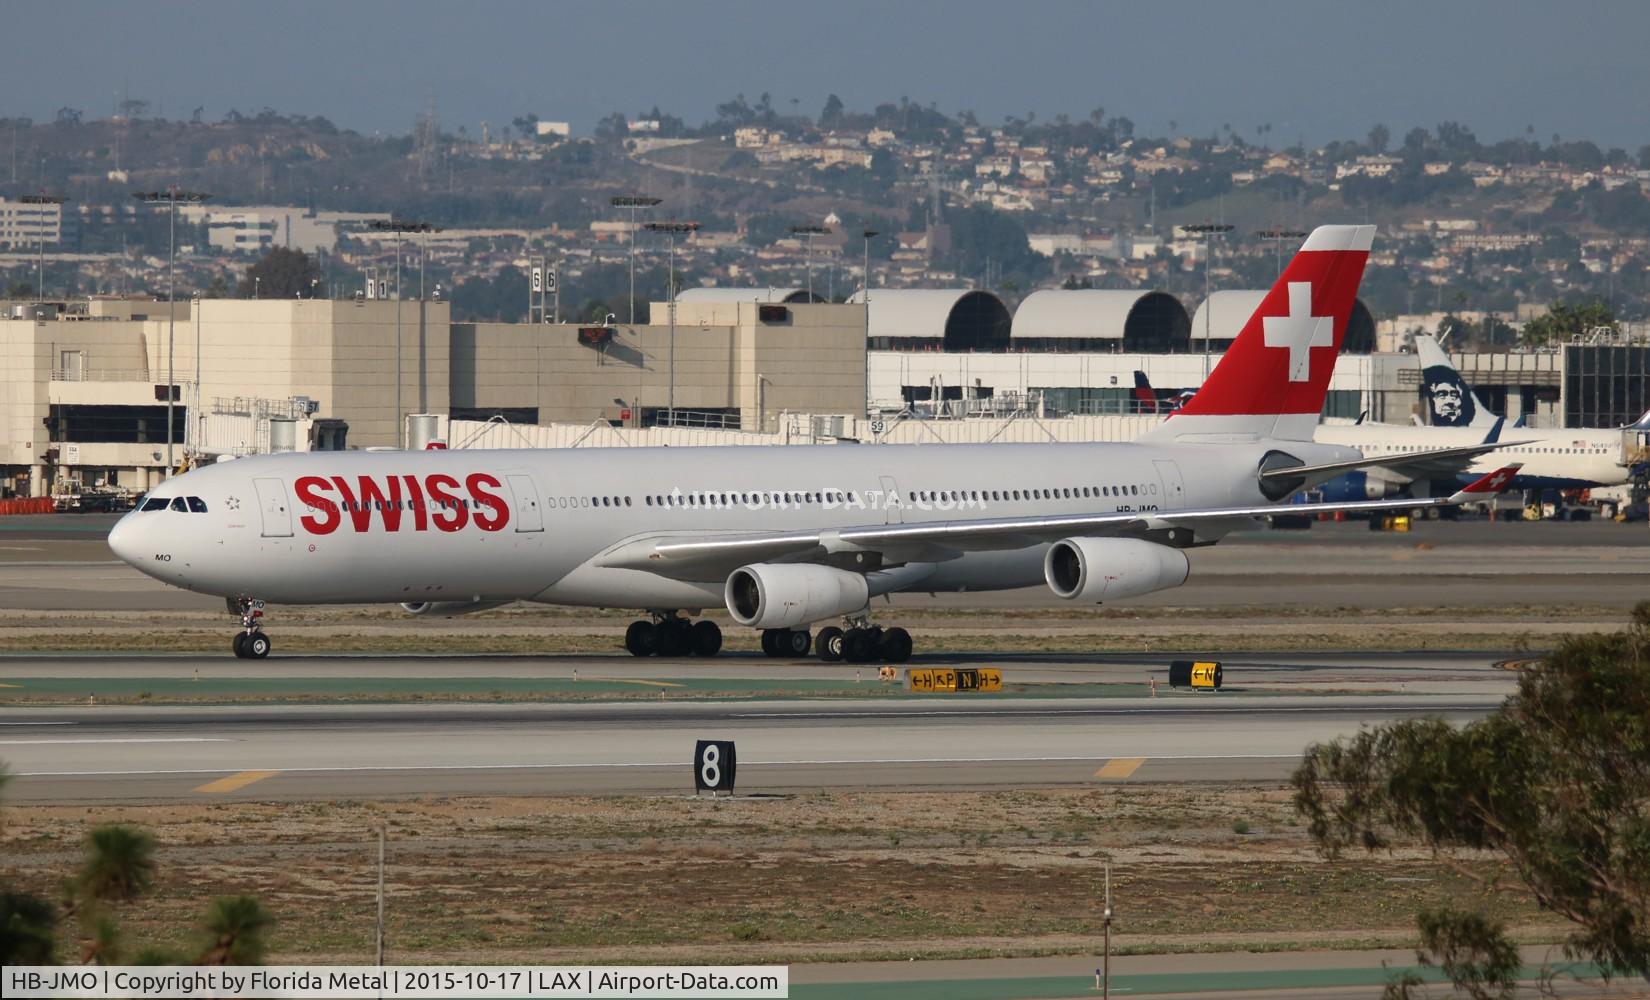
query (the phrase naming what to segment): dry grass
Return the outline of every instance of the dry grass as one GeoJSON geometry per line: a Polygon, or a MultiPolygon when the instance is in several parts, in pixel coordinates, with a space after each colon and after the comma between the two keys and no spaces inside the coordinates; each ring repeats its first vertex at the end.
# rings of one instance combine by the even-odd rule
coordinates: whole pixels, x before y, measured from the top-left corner
{"type": "Polygon", "coordinates": [[[122,912],[136,939],[179,939],[210,895],[258,892],[279,916],[273,958],[284,961],[366,961],[371,949],[376,828],[389,830],[389,948],[396,961],[772,961],[1075,953],[1092,949],[1098,932],[1097,892],[1101,861],[1113,863],[1123,951],[1184,950],[1194,937],[1200,947],[1284,948],[1322,944],[1385,946],[1407,940],[1415,908],[1444,900],[1477,904],[1540,937],[1554,932],[1515,893],[1483,893],[1419,851],[1323,863],[1294,822],[1282,787],[1121,786],[1086,789],[939,793],[823,793],[781,798],[479,798],[402,802],[13,808],[0,841],[5,882],[50,893],[75,862],[78,842],[91,824],[116,820],[149,826],[163,845],[156,891],[122,912]]]}

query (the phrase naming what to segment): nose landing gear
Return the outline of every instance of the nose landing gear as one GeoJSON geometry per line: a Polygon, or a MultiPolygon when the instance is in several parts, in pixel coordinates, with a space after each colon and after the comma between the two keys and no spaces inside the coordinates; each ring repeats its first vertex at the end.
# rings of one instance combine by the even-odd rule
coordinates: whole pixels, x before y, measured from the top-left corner
{"type": "Polygon", "coordinates": [[[272,648],[272,643],[262,628],[265,604],[262,600],[242,597],[228,599],[229,611],[240,619],[242,629],[233,636],[232,648],[237,658],[263,659],[268,656],[272,648]]]}

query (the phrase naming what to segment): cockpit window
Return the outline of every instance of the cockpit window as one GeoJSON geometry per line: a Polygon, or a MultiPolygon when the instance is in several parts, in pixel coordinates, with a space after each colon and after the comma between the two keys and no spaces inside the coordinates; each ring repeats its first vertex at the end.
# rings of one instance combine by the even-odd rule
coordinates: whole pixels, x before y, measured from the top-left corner
{"type": "Polygon", "coordinates": [[[170,506],[173,511],[184,512],[188,510],[184,497],[177,497],[172,499],[170,506]]]}
{"type": "Polygon", "coordinates": [[[168,503],[168,499],[160,497],[150,497],[142,504],[141,511],[146,512],[166,509],[168,503]]]}
{"type": "Polygon", "coordinates": [[[186,497],[189,510],[195,513],[203,513],[207,512],[207,505],[201,498],[194,496],[186,497]]]}

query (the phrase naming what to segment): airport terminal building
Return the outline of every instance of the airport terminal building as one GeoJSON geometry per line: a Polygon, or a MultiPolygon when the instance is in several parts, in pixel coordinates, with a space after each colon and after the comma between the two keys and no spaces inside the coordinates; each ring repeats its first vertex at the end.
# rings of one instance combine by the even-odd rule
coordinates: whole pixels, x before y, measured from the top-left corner
{"type": "MultiPolygon", "coordinates": [[[[1140,414],[1139,372],[1160,400],[1198,386],[1263,293],[1220,291],[1190,314],[1175,297],[1150,291],[1046,290],[1029,295],[1013,312],[995,294],[975,289],[872,290],[870,302],[819,303],[799,289],[696,289],[651,309],[652,323],[601,325],[454,322],[446,301],[209,299],[175,303],[121,299],[10,306],[0,324],[0,487],[7,495],[44,496],[66,482],[143,491],[190,455],[250,454],[285,449],[396,447],[400,413],[506,426],[681,427],[778,434],[804,414],[817,438],[864,437],[856,428],[903,420],[956,422],[1140,414]]],[[[1457,356],[1461,372],[1492,408],[1541,426],[1620,426],[1650,408],[1650,346],[1574,344],[1548,351],[1457,356]]],[[[1373,323],[1360,304],[1330,387],[1326,416],[1405,424],[1422,414],[1420,368],[1408,353],[1374,353],[1373,323]]],[[[922,440],[990,440],[995,432],[932,424],[922,440]]],[[[503,431],[476,440],[494,446],[543,442],[546,436],[503,431]]]]}

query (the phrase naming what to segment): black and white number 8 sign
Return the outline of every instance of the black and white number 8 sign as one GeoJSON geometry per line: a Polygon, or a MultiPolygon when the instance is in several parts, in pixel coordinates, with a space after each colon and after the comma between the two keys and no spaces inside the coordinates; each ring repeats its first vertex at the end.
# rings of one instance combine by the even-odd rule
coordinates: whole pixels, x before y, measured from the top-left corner
{"type": "Polygon", "coordinates": [[[730,793],[734,790],[736,761],[735,744],[731,741],[697,740],[693,763],[695,791],[725,791],[730,793]]]}

